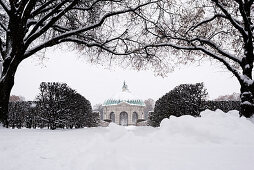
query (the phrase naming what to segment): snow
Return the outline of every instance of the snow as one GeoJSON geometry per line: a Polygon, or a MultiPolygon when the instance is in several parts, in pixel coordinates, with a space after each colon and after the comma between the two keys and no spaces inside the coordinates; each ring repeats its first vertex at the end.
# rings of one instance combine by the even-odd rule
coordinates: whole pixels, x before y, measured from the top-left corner
{"type": "Polygon", "coordinates": [[[250,69],[250,65],[248,64],[246,64],[245,67],[245,69],[250,69]]]}
{"type": "Polygon", "coordinates": [[[125,101],[130,100],[137,100],[139,99],[130,92],[128,91],[122,91],[118,93],[113,96],[112,99],[125,101]]]}
{"type": "Polygon", "coordinates": [[[250,86],[250,85],[254,84],[254,80],[250,79],[248,76],[244,75],[240,75],[240,77],[244,82],[246,84],[250,86]]]}
{"type": "Polygon", "coordinates": [[[128,90],[124,91],[122,91],[116,94],[112,97],[111,98],[106,100],[103,105],[103,106],[110,105],[117,105],[121,103],[128,103],[130,105],[138,105],[145,106],[144,101],[139,98],[134,95],[128,90]],[[108,103],[109,101],[109,105],[108,103]]]}
{"type": "Polygon", "coordinates": [[[251,106],[253,104],[248,101],[245,101],[240,104],[242,105],[250,105],[251,106]]]}
{"type": "Polygon", "coordinates": [[[44,129],[10,129],[0,128],[0,169],[9,170],[31,170],[29,169],[43,170],[47,169],[54,170],[98,170],[102,169],[107,170],[193,170],[252,170],[254,157],[254,123],[250,120],[239,116],[238,111],[231,111],[226,114],[219,110],[214,112],[207,110],[201,113],[201,117],[195,118],[190,116],[172,117],[163,120],[160,128],[127,126],[129,127],[118,126],[112,123],[107,127],[90,128],[67,130],[57,130],[53,131],[44,129]]]}
{"type": "Polygon", "coordinates": [[[36,103],[32,103],[30,106],[31,108],[35,108],[36,107],[36,103]]]}

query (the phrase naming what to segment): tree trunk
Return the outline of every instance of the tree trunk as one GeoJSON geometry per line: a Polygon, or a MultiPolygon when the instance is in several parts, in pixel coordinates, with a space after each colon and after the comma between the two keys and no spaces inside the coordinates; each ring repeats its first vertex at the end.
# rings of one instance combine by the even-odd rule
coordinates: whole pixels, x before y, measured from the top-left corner
{"type": "Polygon", "coordinates": [[[244,55],[246,55],[242,58],[242,62],[241,64],[243,72],[242,81],[241,83],[240,81],[241,87],[241,104],[240,115],[249,118],[253,115],[254,111],[254,83],[252,75],[253,66],[254,58],[253,50],[254,50],[253,46],[252,35],[253,34],[249,33],[249,37],[245,38],[244,41],[244,55]]]}
{"type": "Polygon", "coordinates": [[[245,116],[246,118],[250,118],[254,113],[254,84],[252,83],[253,84],[241,85],[241,103],[240,114],[241,116],[245,116]]]}
{"type": "Polygon", "coordinates": [[[9,76],[11,77],[4,77],[0,83],[0,122],[2,122],[5,128],[9,126],[8,121],[8,108],[10,93],[12,88],[14,84],[14,76],[9,76]]]}
{"type": "Polygon", "coordinates": [[[8,119],[8,107],[11,90],[14,84],[14,77],[18,66],[21,61],[18,60],[14,58],[12,61],[6,60],[3,64],[3,70],[2,74],[0,78],[0,122],[2,122],[4,127],[8,127],[9,126],[8,119]]]}

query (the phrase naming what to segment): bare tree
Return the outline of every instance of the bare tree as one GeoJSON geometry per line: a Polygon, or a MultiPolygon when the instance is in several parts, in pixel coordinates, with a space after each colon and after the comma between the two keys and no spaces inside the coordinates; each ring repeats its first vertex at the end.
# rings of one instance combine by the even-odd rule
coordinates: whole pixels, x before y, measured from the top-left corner
{"type": "Polygon", "coordinates": [[[254,114],[254,83],[252,75],[254,57],[253,50],[254,10],[253,0],[168,0],[162,0],[159,5],[160,10],[156,11],[154,15],[150,16],[144,13],[141,16],[145,25],[146,32],[152,40],[153,44],[140,43],[143,48],[143,55],[151,58],[160,52],[159,56],[163,59],[162,53],[167,54],[170,58],[169,60],[184,63],[198,59],[206,58],[213,59],[223,64],[237,79],[241,86],[241,116],[250,117],[254,114]]]}
{"type": "Polygon", "coordinates": [[[143,0],[139,1],[133,0],[128,1],[122,0],[0,0],[0,120],[8,127],[7,117],[8,103],[11,90],[14,84],[14,78],[17,68],[22,61],[45,48],[57,45],[65,42],[67,45],[80,44],[76,46],[80,50],[86,51],[90,49],[91,52],[95,51],[97,55],[93,57],[97,58],[102,51],[116,55],[126,55],[133,52],[133,48],[128,48],[127,40],[131,43],[127,28],[144,6],[154,3],[150,0],[143,0]],[[121,14],[132,14],[125,17],[121,14]]]}

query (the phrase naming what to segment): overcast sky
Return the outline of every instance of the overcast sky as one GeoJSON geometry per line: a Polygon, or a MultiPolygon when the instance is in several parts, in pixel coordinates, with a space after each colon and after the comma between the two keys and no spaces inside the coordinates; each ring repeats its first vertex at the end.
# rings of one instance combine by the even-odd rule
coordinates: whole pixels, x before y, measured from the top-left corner
{"type": "Polygon", "coordinates": [[[234,92],[238,93],[240,87],[236,79],[226,70],[218,64],[213,64],[209,62],[203,63],[199,66],[196,64],[184,66],[167,75],[165,78],[160,77],[156,77],[152,71],[143,71],[125,70],[118,68],[112,70],[105,69],[101,66],[88,64],[75,53],[62,50],[55,50],[51,49],[46,51],[45,60],[39,60],[36,56],[29,58],[22,62],[17,71],[15,79],[15,84],[11,94],[24,96],[26,100],[34,100],[39,91],[38,89],[41,82],[64,82],[91,101],[92,105],[100,103],[109,98],[120,91],[124,81],[126,81],[130,91],[135,95],[143,99],[151,98],[155,100],[171,90],[176,86],[182,83],[189,83],[204,82],[209,94],[209,99],[213,99],[221,95],[230,94],[234,92]]]}

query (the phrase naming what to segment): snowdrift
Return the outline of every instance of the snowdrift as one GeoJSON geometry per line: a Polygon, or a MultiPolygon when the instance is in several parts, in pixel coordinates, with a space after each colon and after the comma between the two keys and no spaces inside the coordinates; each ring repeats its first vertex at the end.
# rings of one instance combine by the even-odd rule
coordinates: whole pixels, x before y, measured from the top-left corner
{"type": "Polygon", "coordinates": [[[188,115],[184,116],[178,117],[171,116],[170,119],[164,119],[161,123],[160,131],[166,136],[173,140],[179,139],[178,143],[181,143],[187,141],[187,143],[198,144],[207,143],[230,144],[242,144],[240,145],[254,144],[253,138],[254,136],[254,125],[251,120],[244,117],[240,117],[238,111],[234,110],[235,111],[229,111],[227,114],[220,110],[212,111],[206,110],[201,113],[201,117],[193,117],[188,115]],[[185,140],[181,139],[185,138],[185,140]]]}
{"type": "Polygon", "coordinates": [[[105,128],[89,128],[73,130],[57,130],[53,131],[49,130],[31,129],[10,129],[0,128],[0,169],[10,170],[14,169],[25,170],[33,169],[40,170],[50,169],[51,170],[98,170],[102,169],[107,170],[195,170],[252,170],[254,158],[254,124],[248,119],[239,116],[238,111],[232,111],[225,113],[219,110],[214,112],[207,110],[201,113],[201,117],[195,118],[190,116],[172,117],[163,120],[160,128],[144,127],[135,127],[133,126],[125,127],[112,124],[105,128]]]}

